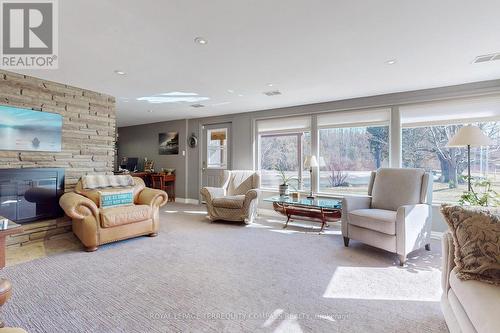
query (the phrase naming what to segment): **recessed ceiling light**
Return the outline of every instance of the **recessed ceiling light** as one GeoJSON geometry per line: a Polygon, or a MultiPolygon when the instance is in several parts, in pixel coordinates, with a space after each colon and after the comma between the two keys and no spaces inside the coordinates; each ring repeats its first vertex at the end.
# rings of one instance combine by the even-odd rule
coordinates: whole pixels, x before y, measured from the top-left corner
{"type": "Polygon", "coordinates": [[[268,87],[272,87],[275,85],[272,83],[268,83],[267,85],[268,87]]]}
{"type": "Polygon", "coordinates": [[[147,110],[148,113],[152,113],[154,111],[152,110],[147,110]]]}
{"type": "Polygon", "coordinates": [[[119,70],[115,70],[114,73],[118,75],[126,75],[126,72],[119,70]]]}
{"type": "Polygon", "coordinates": [[[168,93],[163,93],[150,96],[147,96],[136,98],[136,100],[141,101],[146,101],[150,103],[156,104],[165,103],[178,103],[183,102],[194,103],[207,100],[211,99],[208,97],[199,96],[197,93],[187,92],[170,92],[168,93]]]}
{"type": "Polygon", "coordinates": [[[208,42],[205,38],[201,37],[197,37],[194,39],[195,43],[203,45],[207,44],[208,42]]]}
{"type": "Polygon", "coordinates": [[[386,64],[391,65],[395,64],[397,61],[397,59],[391,59],[387,61],[386,60],[386,64]]]}
{"type": "Polygon", "coordinates": [[[227,92],[232,94],[233,92],[234,94],[234,90],[230,89],[228,89],[227,92]]]}

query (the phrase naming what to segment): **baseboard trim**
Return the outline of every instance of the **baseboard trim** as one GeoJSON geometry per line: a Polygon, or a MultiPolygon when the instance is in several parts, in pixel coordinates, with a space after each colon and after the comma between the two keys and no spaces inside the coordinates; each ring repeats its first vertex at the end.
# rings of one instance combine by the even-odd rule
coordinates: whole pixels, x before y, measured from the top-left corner
{"type": "Polygon", "coordinates": [[[176,197],[175,200],[176,203],[192,204],[197,205],[199,204],[199,200],[188,198],[180,198],[176,197]]]}

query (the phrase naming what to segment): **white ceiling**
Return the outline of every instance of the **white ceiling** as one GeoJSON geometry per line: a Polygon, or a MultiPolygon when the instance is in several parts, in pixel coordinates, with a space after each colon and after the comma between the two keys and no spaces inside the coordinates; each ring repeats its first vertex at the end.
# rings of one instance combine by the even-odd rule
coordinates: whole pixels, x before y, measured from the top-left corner
{"type": "Polygon", "coordinates": [[[384,0],[380,1],[298,0],[180,0],[174,1],[146,0],[59,0],[60,20],[59,70],[31,70],[22,73],[110,94],[117,97],[118,125],[122,126],[185,118],[192,118],[273,108],[449,85],[500,78],[500,61],[470,64],[476,56],[500,51],[500,0],[420,0],[416,1],[384,0]],[[136,98],[170,92],[191,92],[211,99],[201,102],[205,108],[191,108],[189,103],[151,104],[136,98]],[[193,43],[196,36],[204,36],[208,41],[207,46],[193,43]],[[261,92],[279,89],[283,95],[268,97],[261,92]],[[113,70],[124,70],[128,75],[119,77],[113,70]],[[397,64],[387,65],[386,60],[397,58],[397,64]]]}

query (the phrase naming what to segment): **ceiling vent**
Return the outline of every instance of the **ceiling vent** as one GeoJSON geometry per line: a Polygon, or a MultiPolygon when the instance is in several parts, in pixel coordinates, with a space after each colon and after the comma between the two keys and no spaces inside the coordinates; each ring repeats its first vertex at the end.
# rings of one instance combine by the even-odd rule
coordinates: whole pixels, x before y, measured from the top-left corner
{"type": "Polygon", "coordinates": [[[197,108],[201,108],[206,106],[202,104],[193,104],[189,106],[192,106],[190,107],[197,108]]]}
{"type": "Polygon", "coordinates": [[[281,92],[277,90],[273,90],[275,91],[268,91],[263,93],[268,96],[272,96],[281,95],[281,92]]]}
{"type": "Polygon", "coordinates": [[[481,55],[479,56],[474,59],[473,63],[480,63],[497,60],[500,60],[500,53],[493,53],[495,54],[481,55]]]}

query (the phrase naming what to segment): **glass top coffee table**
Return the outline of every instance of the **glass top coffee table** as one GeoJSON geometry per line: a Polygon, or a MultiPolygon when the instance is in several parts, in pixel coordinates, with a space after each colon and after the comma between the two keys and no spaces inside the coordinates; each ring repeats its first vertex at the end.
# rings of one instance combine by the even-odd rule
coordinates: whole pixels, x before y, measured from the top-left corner
{"type": "Polygon", "coordinates": [[[299,217],[308,221],[321,223],[320,234],[327,225],[328,227],[327,221],[338,221],[341,217],[342,202],[336,199],[322,198],[316,198],[312,199],[308,198],[300,198],[295,200],[291,197],[287,196],[275,196],[263,199],[266,202],[272,202],[274,210],[286,216],[287,220],[283,228],[287,227],[290,220],[299,217]]]}

